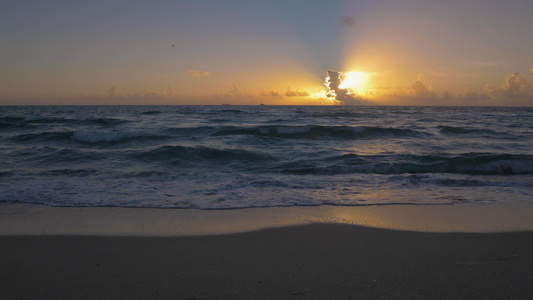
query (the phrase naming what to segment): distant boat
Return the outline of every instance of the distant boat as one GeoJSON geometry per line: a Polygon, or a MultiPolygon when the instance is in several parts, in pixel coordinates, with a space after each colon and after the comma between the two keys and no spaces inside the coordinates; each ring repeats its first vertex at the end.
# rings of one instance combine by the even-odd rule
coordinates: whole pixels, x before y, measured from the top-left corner
{"type": "Polygon", "coordinates": [[[265,106],[265,104],[261,103],[260,106],[265,106]]]}

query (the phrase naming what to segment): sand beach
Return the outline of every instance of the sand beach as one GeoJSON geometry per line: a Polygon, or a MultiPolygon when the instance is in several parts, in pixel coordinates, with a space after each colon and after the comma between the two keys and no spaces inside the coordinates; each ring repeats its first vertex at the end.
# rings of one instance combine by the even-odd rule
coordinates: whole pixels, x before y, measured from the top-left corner
{"type": "MultiPolygon", "coordinates": [[[[471,217],[470,225],[465,222],[460,226],[461,214],[455,213],[456,230],[446,230],[436,217],[432,228],[425,217],[414,217],[423,209],[430,218],[432,209],[437,216],[437,209],[412,206],[382,209],[376,208],[316,207],[215,211],[92,208],[59,208],[14,204],[2,204],[2,226],[0,266],[1,295],[5,299],[529,299],[533,293],[533,233],[527,212],[505,222],[506,212],[502,207],[499,222],[488,212],[497,207],[462,207],[471,217]],[[257,220],[256,224],[273,222],[262,228],[234,229],[247,225],[245,215],[257,220]],[[399,225],[404,217],[404,228],[391,229],[387,222],[377,221],[379,214],[399,225]],[[157,233],[165,222],[183,230],[180,234],[170,231],[157,233]],[[486,223],[499,224],[500,228],[488,228],[483,233],[481,216],[486,216],[486,223]],[[356,216],[358,211],[363,224],[350,223],[348,215],[356,216]],[[426,223],[426,230],[406,230],[417,223],[426,223]],[[195,221],[210,225],[194,232],[195,221]],[[226,232],[215,232],[206,228],[217,224],[226,232]],[[340,211],[344,212],[344,222],[334,222],[340,211]],[[315,218],[329,216],[329,221],[318,222],[315,218]],[[292,225],[285,222],[291,214],[294,221],[292,225]],[[127,224],[137,220],[138,227],[127,224]],[[373,220],[378,226],[366,226],[373,220]],[[127,235],[121,228],[131,228],[127,235]],[[396,215],[386,209],[396,209],[396,215]],[[472,213],[478,209],[479,218],[472,213]],[[18,226],[25,231],[12,230],[18,226]],[[225,217],[226,229],[222,226],[225,217]]],[[[451,222],[452,209],[442,206],[440,214],[451,222]]]]}

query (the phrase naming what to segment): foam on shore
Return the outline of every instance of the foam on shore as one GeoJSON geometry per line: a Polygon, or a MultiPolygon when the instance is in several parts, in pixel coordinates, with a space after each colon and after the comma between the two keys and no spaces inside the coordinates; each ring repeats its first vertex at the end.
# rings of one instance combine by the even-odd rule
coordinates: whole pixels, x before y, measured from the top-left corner
{"type": "Polygon", "coordinates": [[[427,206],[407,205],[385,206],[362,206],[350,207],[340,206],[251,208],[247,209],[223,210],[165,209],[106,207],[54,207],[38,205],[11,203],[1,203],[0,208],[0,235],[88,235],[111,236],[179,236],[224,234],[250,231],[268,228],[317,223],[339,223],[400,230],[432,232],[494,232],[533,231],[533,204],[526,203],[478,205],[437,205],[427,206]]]}

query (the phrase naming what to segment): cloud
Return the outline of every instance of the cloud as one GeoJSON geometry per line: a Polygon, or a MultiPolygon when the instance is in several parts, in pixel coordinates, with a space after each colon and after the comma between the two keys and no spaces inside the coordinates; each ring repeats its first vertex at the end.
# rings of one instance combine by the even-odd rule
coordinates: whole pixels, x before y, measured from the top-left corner
{"type": "Polygon", "coordinates": [[[116,97],[117,95],[118,89],[119,91],[118,87],[114,86],[112,87],[107,90],[107,95],[112,98],[116,97]]]}
{"type": "Polygon", "coordinates": [[[261,90],[260,94],[261,96],[274,97],[281,97],[281,94],[278,92],[274,90],[267,91],[261,90]]]}
{"type": "Polygon", "coordinates": [[[469,88],[465,87],[460,91],[454,94],[445,91],[442,95],[442,105],[482,105],[493,104],[489,102],[491,100],[489,96],[483,94],[479,94],[471,92],[469,88]]]}
{"type": "Polygon", "coordinates": [[[324,83],[328,89],[327,94],[328,97],[333,97],[337,100],[341,101],[346,98],[349,94],[349,90],[344,88],[340,88],[340,87],[342,83],[341,76],[340,72],[339,72],[332,70],[328,70],[327,72],[327,76],[325,79],[325,83],[324,83]]]}
{"type": "Polygon", "coordinates": [[[343,25],[347,26],[352,27],[356,25],[356,20],[351,17],[347,16],[343,16],[342,15],[341,20],[343,24],[343,25]]]}
{"type": "Polygon", "coordinates": [[[423,82],[423,74],[419,72],[418,77],[418,78],[412,85],[410,93],[412,95],[419,98],[433,98],[437,96],[437,95],[434,91],[433,93],[431,86],[427,87],[426,86],[423,82]]]}
{"type": "Polygon", "coordinates": [[[232,98],[237,97],[242,95],[239,88],[237,86],[234,85],[228,90],[217,95],[224,98],[232,98]]]}
{"type": "Polygon", "coordinates": [[[155,99],[166,98],[168,97],[167,93],[160,92],[159,90],[154,90],[148,89],[143,91],[127,96],[129,97],[127,98],[132,98],[151,99],[155,99]]]}
{"type": "Polygon", "coordinates": [[[211,97],[215,100],[222,100],[231,102],[234,101],[243,101],[252,99],[254,97],[246,93],[241,92],[240,88],[239,88],[235,85],[231,85],[233,86],[229,89],[223,92],[216,94],[211,97]]]}
{"type": "Polygon", "coordinates": [[[437,93],[433,91],[431,86],[426,86],[423,80],[424,77],[422,73],[419,73],[417,78],[410,87],[387,87],[373,86],[368,89],[371,94],[375,96],[381,96],[379,95],[388,96],[394,96],[427,99],[437,98],[438,97],[437,93]]]}
{"type": "Polygon", "coordinates": [[[189,74],[187,75],[194,76],[209,76],[210,74],[209,72],[197,70],[190,70],[186,72],[189,74]]]}
{"type": "Polygon", "coordinates": [[[347,88],[341,88],[342,82],[342,77],[341,73],[333,70],[327,70],[327,76],[324,83],[328,89],[326,92],[326,97],[339,101],[340,104],[351,105],[363,104],[368,101],[364,99],[357,97],[353,95],[351,90],[347,88]]]}
{"type": "Polygon", "coordinates": [[[489,94],[498,99],[505,100],[518,100],[526,98],[533,97],[533,84],[529,83],[523,78],[519,74],[518,72],[513,72],[513,74],[509,75],[499,88],[492,87],[491,85],[487,84],[485,88],[489,93],[489,94]]]}
{"type": "Polygon", "coordinates": [[[423,74],[419,72],[417,79],[413,82],[411,86],[386,87],[373,85],[365,88],[365,96],[378,100],[379,103],[391,105],[487,105],[491,99],[486,95],[472,93],[468,87],[456,93],[445,92],[440,95],[433,90],[431,86],[426,86],[423,74]]]}
{"type": "Polygon", "coordinates": [[[286,91],[285,94],[285,96],[290,97],[294,97],[298,96],[302,97],[306,97],[310,95],[308,92],[304,91],[300,92],[298,89],[295,91],[291,90],[291,86],[289,86],[286,91]]]}

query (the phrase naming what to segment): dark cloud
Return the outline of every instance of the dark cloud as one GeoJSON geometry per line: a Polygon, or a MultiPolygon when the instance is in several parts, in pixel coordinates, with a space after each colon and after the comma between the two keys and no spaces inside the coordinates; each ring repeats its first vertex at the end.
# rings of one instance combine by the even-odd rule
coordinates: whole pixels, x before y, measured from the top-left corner
{"type": "Polygon", "coordinates": [[[342,15],[341,20],[343,24],[343,25],[347,26],[352,27],[356,25],[356,20],[351,17],[347,16],[343,16],[342,15]]]}
{"type": "Polygon", "coordinates": [[[328,89],[327,94],[328,97],[331,97],[342,101],[349,93],[348,89],[340,88],[341,84],[342,84],[340,71],[339,72],[332,70],[328,70],[327,72],[327,76],[325,80],[325,84],[328,89]]]}

